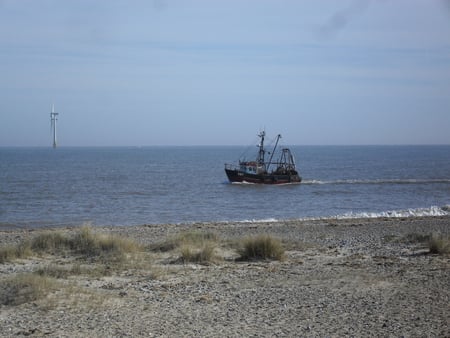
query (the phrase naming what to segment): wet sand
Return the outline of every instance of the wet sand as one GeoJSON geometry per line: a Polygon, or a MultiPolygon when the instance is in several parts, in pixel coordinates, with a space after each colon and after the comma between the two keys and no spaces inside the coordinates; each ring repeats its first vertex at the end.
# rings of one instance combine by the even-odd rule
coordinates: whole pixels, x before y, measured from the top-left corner
{"type": "MultiPolygon", "coordinates": [[[[308,336],[316,337],[335,336],[450,337],[450,256],[430,254],[426,244],[409,240],[411,234],[425,235],[433,233],[450,234],[450,217],[424,217],[420,218],[389,218],[338,220],[292,221],[264,223],[204,223],[185,225],[147,225],[127,227],[98,227],[93,230],[132,238],[148,247],[188,230],[215,232],[220,240],[216,251],[217,259],[207,264],[184,264],[177,260],[177,251],[148,252],[147,261],[104,275],[79,275],[58,279],[58,287],[40,299],[19,305],[0,305],[0,336],[95,337],[135,337],[144,336],[167,337],[308,336]],[[229,243],[254,234],[268,234],[281,239],[286,250],[286,258],[282,261],[236,261],[237,253],[229,243]]],[[[71,264],[73,257],[44,255],[0,264],[0,280],[22,273],[35,271],[41,266],[71,264]]],[[[49,229],[0,229],[0,245],[17,243],[49,229]]],[[[65,228],[54,230],[72,233],[77,228],[65,228]]]]}

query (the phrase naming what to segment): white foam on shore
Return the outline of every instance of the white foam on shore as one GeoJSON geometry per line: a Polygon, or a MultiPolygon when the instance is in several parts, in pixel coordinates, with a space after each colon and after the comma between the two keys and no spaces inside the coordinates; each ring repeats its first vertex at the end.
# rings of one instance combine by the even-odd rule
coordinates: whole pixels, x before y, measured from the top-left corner
{"type": "Polygon", "coordinates": [[[267,219],[260,219],[244,220],[237,222],[240,223],[274,223],[280,221],[277,219],[273,218],[269,218],[267,219]]]}
{"type": "Polygon", "coordinates": [[[368,212],[354,213],[352,212],[337,216],[333,218],[340,219],[368,218],[397,218],[412,217],[443,216],[450,215],[450,206],[447,205],[442,207],[432,206],[429,208],[421,208],[401,210],[397,210],[378,212],[368,212]]]}
{"type": "MultiPolygon", "coordinates": [[[[358,212],[360,213],[349,212],[341,215],[317,217],[308,217],[296,219],[291,219],[294,220],[304,221],[323,220],[367,219],[386,218],[402,218],[425,217],[450,216],[450,205],[446,205],[441,207],[433,206],[426,208],[421,208],[400,210],[396,210],[377,212],[358,212]]],[[[228,223],[274,223],[282,221],[281,219],[269,218],[267,219],[259,219],[245,220],[234,222],[225,222],[228,223]]]]}
{"type": "Polygon", "coordinates": [[[352,184],[433,184],[437,183],[450,184],[450,179],[374,179],[370,180],[364,179],[345,179],[341,180],[306,180],[302,181],[302,184],[311,185],[329,185],[352,184]]]}

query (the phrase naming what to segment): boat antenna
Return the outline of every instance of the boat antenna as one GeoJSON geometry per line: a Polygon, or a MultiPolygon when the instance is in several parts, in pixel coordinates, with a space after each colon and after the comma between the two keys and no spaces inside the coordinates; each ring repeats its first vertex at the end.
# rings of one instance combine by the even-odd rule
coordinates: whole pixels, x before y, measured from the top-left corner
{"type": "Polygon", "coordinates": [[[55,113],[54,106],[54,104],[52,104],[52,107],[50,115],[51,119],[51,126],[53,138],[53,148],[56,148],[57,144],[56,133],[56,125],[57,117],[59,114],[60,113],[55,113]]]}

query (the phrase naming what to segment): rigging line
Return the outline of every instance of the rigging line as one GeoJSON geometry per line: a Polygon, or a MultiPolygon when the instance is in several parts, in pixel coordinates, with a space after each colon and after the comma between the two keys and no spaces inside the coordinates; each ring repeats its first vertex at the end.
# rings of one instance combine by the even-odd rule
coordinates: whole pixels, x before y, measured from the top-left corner
{"type": "Polygon", "coordinates": [[[249,143],[249,144],[244,150],[239,157],[240,161],[244,156],[244,161],[245,159],[245,155],[250,152],[250,149],[254,147],[255,144],[257,144],[257,139],[253,139],[253,142],[249,143]]]}
{"type": "MultiPolygon", "coordinates": [[[[266,147],[268,149],[273,149],[273,146],[276,141],[276,140],[278,136],[278,133],[274,138],[270,140],[270,141],[266,147]]],[[[271,152],[272,152],[272,150],[268,151],[271,152]]]]}

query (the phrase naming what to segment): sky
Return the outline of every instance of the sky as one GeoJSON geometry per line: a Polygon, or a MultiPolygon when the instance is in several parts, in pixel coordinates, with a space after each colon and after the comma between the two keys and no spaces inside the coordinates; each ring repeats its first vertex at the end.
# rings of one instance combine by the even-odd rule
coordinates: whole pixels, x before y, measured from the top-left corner
{"type": "Polygon", "coordinates": [[[245,145],[254,140],[260,130],[265,129],[268,136],[282,133],[285,145],[357,145],[450,144],[450,0],[196,0],[0,0],[0,146],[51,146],[50,115],[52,103],[59,114],[57,123],[58,145],[65,146],[229,145],[245,145]]]}

